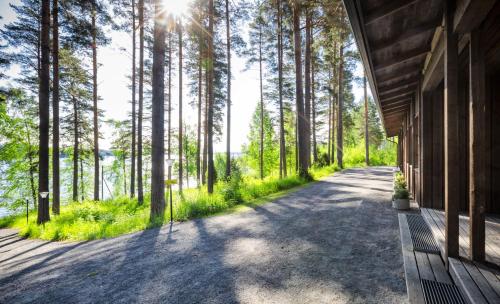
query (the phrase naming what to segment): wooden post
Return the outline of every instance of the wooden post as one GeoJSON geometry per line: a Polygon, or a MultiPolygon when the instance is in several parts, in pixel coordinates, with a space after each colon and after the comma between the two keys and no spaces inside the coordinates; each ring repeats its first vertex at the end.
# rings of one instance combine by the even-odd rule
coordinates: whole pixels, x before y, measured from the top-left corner
{"type": "Polygon", "coordinates": [[[421,101],[420,115],[421,141],[421,155],[420,153],[421,163],[420,169],[421,177],[421,207],[431,208],[432,206],[432,154],[433,141],[432,134],[433,123],[432,114],[432,95],[429,91],[422,94],[421,101]]]}
{"type": "Polygon", "coordinates": [[[444,18],[445,22],[444,39],[445,43],[444,66],[444,152],[445,168],[444,173],[445,177],[444,181],[445,207],[445,255],[447,268],[449,266],[448,257],[458,257],[459,253],[459,217],[458,213],[459,191],[459,176],[461,173],[458,169],[458,124],[459,120],[458,113],[458,41],[457,36],[453,31],[453,0],[445,0],[444,18]]]}
{"type": "Polygon", "coordinates": [[[484,187],[485,181],[485,173],[486,169],[484,153],[485,149],[485,122],[486,118],[485,111],[485,71],[484,56],[480,42],[480,30],[473,30],[470,35],[469,68],[469,117],[470,121],[469,159],[469,217],[470,259],[478,261],[483,261],[485,257],[485,191],[484,187]]]}

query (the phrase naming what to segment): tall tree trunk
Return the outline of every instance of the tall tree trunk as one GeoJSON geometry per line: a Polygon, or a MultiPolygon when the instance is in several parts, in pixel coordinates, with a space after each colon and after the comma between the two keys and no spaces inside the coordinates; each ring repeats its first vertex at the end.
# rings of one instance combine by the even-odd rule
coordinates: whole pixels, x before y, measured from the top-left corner
{"type": "Polygon", "coordinates": [[[130,187],[130,197],[134,198],[135,194],[136,156],[136,44],[135,5],[135,0],[132,0],[132,119],[132,136],[131,159],[131,164],[130,187]]]}
{"type": "MultiPolygon", "coordinates": [[[[316,111],[315,88],[315,57],[314,50],[311,46],[311,98],[312,120],[311,126],[312,130],[312,135],[313,157],[313,163],[317,163],[318,161],[317,139],[316,138],[316,111]]],[[[314,43],[313,30],[312,24],[310,28],[311,45],[314,43]]]]}
{"type": "Polygon", "coordinates": [[[79,121],[78,114],[78,107],[76,98],[72,96],[73,106],[74,123],[73,126],[74,130],[73,161],[73,172],[72,197],[73,201],[78,201],[78,172],[79,150],[79,140],[78,119],[79,121]]]}
{"type": "Polygon", "coordinates": [[[310,33],[311,25],[311,15],[310,10],[306,8],[306,25],[305,29],[306,31],[305,52],[304,72],[305,84],[305,97],[304,101],[305,121],[305,133],[304,131],[305,152],[307,155],[307,168],[310,164],[311,154],[311,114],[311,37],[310,33]]]}
{"type": "Polygon", "coordinates": [[[144,0],[138,0],[139,38],[139,80],[138,87],[139,91],[138,102],[138,111],[137,134],[137,180],[138,202],[140,204],[144,203],[143,182],[143,138],[142,134],[143,114],[143,99],[144,73],[144,0]]]}
{"type": "Polygon", "coordinates": [[[282,15],[282,7],[281,0],[277,0],[278,12],[278,81],[279,85],[278,89],[279,93],[279,103],[280,143],[280,178],[288,176],[287,175],[286,148],[285,143],[284,117],[283,108],[283,38],[282,15]]]}
{"type": "Polygon", "coordinates": [[[208,161],[208,102],[209,98],[208,89],[208,76],[209,74],[208,69],[208,65],[205,70],[205,96],[204,117],[203,148],[203,152],[202,175],[202,185],[206,184],[207,173],[208,161]]]}
{"type": "Polygon", "coordinates": [[[81,195],[81,200],[84,201],[85,199],[85,189],[84,176],[83,161],[83,157],[81,157],[79,158],[80,166],[79,165],[80,173],[80,177],[81,195]]]}
{"type": "MultiPolygon", "coordinates": [[[[42,0],[41,14],[42,19],[41,30],[41,65],[39,81],[40,85],[39,90],[39,183],[38,192],[49,192],[49,116],[50,106],[49,102],[50,60],[49,34],[50,28],[50,0],[42,0]]],[[[39,202],[37,224],[45,223],[50,220],[49,209],[49,200],[47,196],[46,200],[39,198],[39,202]]]]}
{"type": "Polygon", "coordinates": [[[215,181],[215,174],[213,154],[213,123],[214,92],[213,88],[214,76],[214,31],[214,0],[209,0],[209,28],[208,37],[209,41],[208,46],[208,60],[209,64],[208,71],[208,96],[209,100],[208,107],[208,134],[207,143],[208,171],[207,188],[209,194],[213,193],[213,189],[215,181]]]}
{"type": "Polygon", "coordinates": [[[201,34],[200,32],[199,47],[198,70],[198,95],[197,116],[197,139],[196,162],[196,174],[197,186],[200,187],[201,173],[201,126],[202,104],[202,43],[201,34]]]}
{"type": "MultiPolygon", "coordinates": [[[[171,81],[172,77],[172,40],[172,33],[170,30],[168,33],[168,111],[167,109],[168,114],[167,139],[167,155],[168,159],[171,159],[171,138],[172,132],[171,128],[172,126],[171,122],[172,106],[172,98],[171,91],[172,85],[171,81]]],[[[171,180],[171,171],[172,170],[168,169],[168,179],[171,180]]]]}
{"type": "Polygon", "coordinates": [[[36,165],[34,162],[33,155],[34,155],[33,146],[31,140],[30,131],[29,131],[27,123],[25,121],[25,126],[27,137],[28,146],[28,150],[27,154],[29,167],[30,183],[31,192],[34,208],[35,209],[37,209],[36,188],[35,187],[35,177],[34,177],[36,165]]]}
{"type": "MultiPolygon", "coordinates": [[[[128,194],[127,193],[127,184],[126,167],[126,156],[125,151],[122,151],[123,155],[122,166],[124,178],[124,195],[128,194]]],[[[102,178],[102,182],[104,185],[104,178],[102,178]]],[[[103,187],[102,191],[103,193],[104,192],[104,188],[103,187]]],[[[104,195],[102,192],[102,197],[104,195]]],[[[104,172],[101,173],[104,174],[104,172]]]]}
{"type": "Polygon", "coordinates": [[[179,102],[178,106],[179,116],[179,126],[178,133],[179,131],[178,150],[179,162],[178,167],[179,171],[178,172],[178,178],[179,182],[178,186],[179,192],[182,192],[183,186],[183,182],[182,184],[183,178],[183,116],[182,109],[183,111],[182,104],[183,102],[182,97],[183,91],[182,72],[183,50],[182,31],[183,31],[180,19],[177,25],[178,32],[179,54],[179,89],[178,87],[179,93],[179,102]]]}
{"type": "Polygon", "coordinates": [[[186,167],[186,175],[185,173],[186,179],[186,188],[189,188],[189,167],[188,148],[188,139],[187,126],[188,125],[184,124],[184,152],[186,163],[185,161],[186,167]]]}
{"type": "Polygon", "coordinates": [[[230,153],[231,131],[231,49],[230,30],[229,7],[229,0],[225,0],[226,10],[226,33],[227,55],[227,65],[228,63],[227,72],[227,116],[226,153],[226,169],[225,173],[227,178],[229,178],[231,173],[231,157],[230,153]]]}
{"type": "Polygon", "coordinates": [[[300,14],[301,14],[301,0],[295,0],[293,10],[293,22],[294,42],[296,85],[296,111],[298,120],[297,125],[298,159],[298,171],[300,176],[304,177],[308,177],[308,158],[307,141],[305,139],[307,135],[307,129],[306,131],[307,122],[304,110],[303,88],[302,79],[302,67],[301,44],[300,14]]]}
{"type": "Polygon", "coordinates": [[[92,1],[92,10],[91,14],[92,22],[92,53],[93,75],[93,122],[94,156],[94,200],[97,201],[99,200],[99,179],[100,175],[99,172],[100,168],[99,163],[99,142],[98,109],[97,102],[98,104],[97,83],[97,42],[96,13],[95,1],[92,1]]]}
{"type": "Polygon", "coordinates": [[[165,163],[164,154],[165,154],[164,147],[164,81],[165,45],[165,36],[166,29],[163,23],[164,14],[161,5],[162,0],[155,0],[155,15],[153,51],[152,84],[152,141],[151,200],[151,204],[150,221],[154,221],[157,218],[163,218],[165,209],[165,198],[164,167],[165,163]]]}
{"type": "Polygon", "coordinates": [[[264,141],[264,110],[263,89],[263,85],[262,56],[262,26],[260,23],[259,28],[259,69],[260,91],[260,134],[259,157],[259,164],[260,178],[263,179],[264,177],[263,165],[264,159],[263,161],[264,141]]]}
{"type": "Polygon", "coordinates": [[[367,85],[366,76],[365,74],[364,81],[364,97],[365,117],[365,161],[367,166],[371,165],[370,164],[369,157],[369,140],[368,111],[368,104],[367,89],[367,85]]]}
{"type": "MultiPolygon", "coordinates": [[[[331,104],[332,110],[331,122],[332,130],[331,155],[331,163],[334,164],[335,162],[335,134],[336,126],[335,122],[336,122],[335,118],[336,112],[336,81],[337,77],[336,76],[337,72],[336,65],[332,63],[332,77],[330,83],[331,83],[332,91],[331,98],[332,96],[332,106],[331,104]]],[[[336,43],[334,43],[334,54],[336,54],[336,43]]]]}
{"type": "MultiPolygon", "coordinates": [[[[331,94],[329,94],[328,99],[328,132],[327,149],[328,161],[328,165],[332,164],[331,163],[331,148],[332,136],[331,138],[332,132],[332,124],[331,126],[332,120],[332,99],[331,94]]],[[[329,80],[330,78],[330,71],[329,73],[329,80]]]]}
{"type": "Polygon", "coordinates": [[[338,81],[338,101],[337,122],[338,126],[337,135],[337,160],[339,168],[343,168],[343,66],[344,46],[342,41],[339,53],[339,58],[338,81]]]}
{"type": "Polygon", "coordinates": [[[52,51],[53,73],[53,94],[52,98],[53,110],[53,136],[52,159],[53,181],[53,201],[52,210],[54,214],[60,214],[60,174],[59,157],[60,153],[59,146],[59,37],[58,6],[58,0],[53,0],[52,21],[53,19],[52,36],[52,44],[53,42],[52,51]]]}

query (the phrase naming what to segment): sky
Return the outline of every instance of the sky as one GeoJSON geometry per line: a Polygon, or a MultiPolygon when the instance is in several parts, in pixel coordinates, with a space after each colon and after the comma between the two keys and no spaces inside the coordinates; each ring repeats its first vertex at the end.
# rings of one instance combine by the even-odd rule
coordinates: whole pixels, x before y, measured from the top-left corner
{"type": "MultiPolygon", "coordinates": [[[[104,120],[112,119],[119,120],[125,120],[132,109],[129,103],[131,99],[130,83],[127,77],[131,72],[132,61],[131,56],[132,43],[131,32],[119,32],[113,31],[110,35],[112,41],[108,46],[98,47],[98,94],[101,99],[98,107],[104,111],[104,120]]],[[[245,59],[232,53],[232,99],[231,152],[241,152],[242,145],[248,142],[247,137],[252,114],[259,100],[259,75],[257,67],[244,71],[245,59]]],[[[184,121],[194,128],[197,122],[197,111],[187,103],[193,98],[187,94],[188,89],[185,85],[183,90],[184,110],[184,121]]],[[[20,0],[0,0],[0,14],[3,18],[0,22],[0,27],[15,20],[16,16],[8,3],[18,4],[20,0]]],[[[101,123],[102,137],[99,142],[102,149],[110,149],[113,131],[106,124],[101,123]]],[[[226,148],[226,134],[222,134],[221,141],[214,144],[215,152],[223,152],[226,148]]],[[[354,83],[353,88],[355,100],[360,100],[363,95],[363,88],[354,83]]],[[[172,101],[174,105],[178,103],[178,86],[174,85],[172,89],[172,101]]],[[[14,64],[6,74],[13,76],[19,73],[19,68],[14,64]]],[[[361,77],[363,73],[363,67],[359,63],[354,75],[361,77]]],[[[173,111],[172,126],[178,126],[177,111],[173,111]]],[[[179,83],[176,75],[172,80],[173,85],[179,83]]],[[[183,84],[188,83],[187,78],[183,78],[183,84]]]]}

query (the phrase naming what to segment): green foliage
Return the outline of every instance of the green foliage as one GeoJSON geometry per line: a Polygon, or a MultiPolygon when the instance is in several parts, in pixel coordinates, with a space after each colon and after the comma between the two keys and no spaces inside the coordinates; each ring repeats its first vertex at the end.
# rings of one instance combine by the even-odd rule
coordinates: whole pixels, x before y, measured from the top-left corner
{"type": "MultiPolygon", "coordinates": [[[[385,141],[378,147],[371,145],[370,148],[370,153],[369,157],[371,166],[395,166],[397,158],[396,151],[397,153],[397,146],[391,142],[385,141]]],[[[349,147],[344,148],[344,163],[346,167],[358,167],[365,166],[365,147],[363,142],[353,147],[349,147]]]]}
{"type": "Polygon", "coordinates": [[[409,199],[409,193],[407,189],[403,188],[396,188],[393,197],[393,199],[409,199]]]}
{"type": "MultiPolygon", "coordinates": [[[[271,116],[268,110],[264,107],[263,120],[263,134],[264,132],[263,141],[263,175],[268,176],[273,172],[277,170],[279,165],[279,146],[277,136],[272,123],[271,116]]],[[[248,144],[243,147],[243,152],[245,156],[245,160],[252,171],[250,174],[256,177],[260,176],[260,137],[261,119],[260,106],[257,106],[252,118],[248,139],[248,144]]]]}
{"type": "MultiPolygon", "coordinates": [[[[166,208],[163,222],[157,220],[150,223],[149,218],[149,211],[150,199],[146,195],[144,204],[139,205],[136,198],[132,199],[122,196],[117,198],[98,202],[91,201],[73,202],[62,206],[60,215],[51,215],[51,221],[43,225],[36,225],[36,211],[30,211],[28,226],[24,214],[13,215],[0,219],[0,228],[7,227],[18,228],[23,237],[38,238],[48,240],[88,240],[112,237],[149,228],[167,222],[170,218],[170,208],[166,208]]],[[[295,175],[280,179],[270,176],[262,180],[242,176],[238,161],[233,161],[232,176],[229,181],[216,183],[214,194],[208,195],[206,188],[196,189],[184,189],[182,196],[175,192],[173,194],[173,216],[174,220],[182,221],[194,218],[206,216],[222,212],[238,204],[251,204],[255,200],[308,183],[308,181],[295,175]]],[[[311,176],[318,179],[338,170],[335,166],[311,168],[311,176]]]]}
{"type": "Polygon", "coordinates": [[[393,199],[408,199],[409,197],[409,193],[407,189],[407,184],[405,180],[404,176],[401,172],[397,172],[395,175],[394,182],[394,190],[393,199]]]}
{"type": "Polygon", "coordinates": [[[394,189],[405,189],[407,188],[407,184],[405,180],[404,175],[400,172],[399,172],[395,175],[394,184],[394,189]]]}

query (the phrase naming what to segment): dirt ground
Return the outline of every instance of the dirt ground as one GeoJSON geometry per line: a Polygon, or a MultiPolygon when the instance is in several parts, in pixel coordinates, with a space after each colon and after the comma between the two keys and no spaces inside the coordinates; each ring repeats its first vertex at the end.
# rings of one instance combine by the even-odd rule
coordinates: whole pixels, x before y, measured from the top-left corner
{"type": "Polygon", "coordinates": [[[162,303],[403,303],[407,301],[397,215],[390,205],[392,182],[392,168],[377,167],[366,169],[351,169],[310,185],[277,200],[248,211],[179,223],[111,239],[76,243],[61,243],[19,239],[13,230],[0,230],[0,303],[133,303],[137,302],[162,303]]]}

